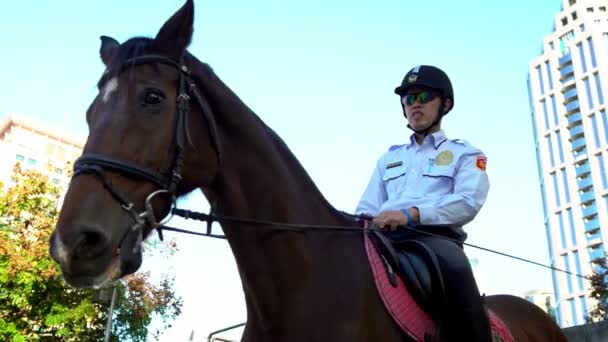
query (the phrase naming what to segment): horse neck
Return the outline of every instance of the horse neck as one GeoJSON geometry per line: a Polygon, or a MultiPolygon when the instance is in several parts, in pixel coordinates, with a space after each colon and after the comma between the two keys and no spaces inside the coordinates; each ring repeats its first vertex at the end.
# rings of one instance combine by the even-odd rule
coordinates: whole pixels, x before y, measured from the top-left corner
{"type": "MultiPolygon", "coordinates": [[[[332,207],[321,194],[307,173],[280,138],[257,117],[207,66],[198,76],[201,86],[215,114],[224,155],[220,172],[211,186],[203,190],[216,214],[277,222],[317,225],[331,225],[354,226],[355,222],[332,207]]],[[[246,297],[249,317],[256,318],[259,324],[268,328],[284,314],[287,297],[310,290],[302,286],[317,286],[326,280],[320,274],[332,273],[318,271],[328,266],[319,265],[324,258],[337,258],[336,251],[340,250],[343,255],[347,247],[342,238],[340,246],[334,246],[333,237],[342,233],[315,232],[299,233],[271,230],[266,227],[241,224],[221,224],[238,263],[246,297]]],[[[361,261],[353,257],[352,263],[361,261]]]]}

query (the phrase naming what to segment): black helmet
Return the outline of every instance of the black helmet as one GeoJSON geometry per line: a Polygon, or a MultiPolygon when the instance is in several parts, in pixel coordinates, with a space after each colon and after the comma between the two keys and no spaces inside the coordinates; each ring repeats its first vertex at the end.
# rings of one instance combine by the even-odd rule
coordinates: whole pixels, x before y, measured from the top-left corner
{"type": "Polygon", "coordinates": [[[450,98],[452,103],[451,107],[444,113],[446,114],[454,107],[454,94],[451,82],[447,74],[437,67],[426,65],[420,65],[410,70],[405,76],[400,86],[395,89],[395,93],[401,96],[405,95],[409,88],[415,86],[420,86],[430,88],[439,91],[443,99],[450,98]]]}

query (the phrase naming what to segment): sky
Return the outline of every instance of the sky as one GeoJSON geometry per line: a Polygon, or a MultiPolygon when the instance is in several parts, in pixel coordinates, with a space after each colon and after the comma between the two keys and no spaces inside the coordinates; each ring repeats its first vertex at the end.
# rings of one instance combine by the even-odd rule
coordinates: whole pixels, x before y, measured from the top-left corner
{"type": "MultiPolygon", "coordinates": [[[[543,38],[552,32],[554,16],[560,12],[561,0],[471,1],[323,0],[235,0],[209,1],[195,0],[194,38],[189,51],[207,63],[291,148],[323,193],[337,209],[353,212],[380,155],[394,144],[405,143],[410,135],[394,90],[410,67],[422,64],[436,65],[449,74],[455,89],[455,108],[442,122],[449,138],[462,138],[484,151],[488,158],[488,172],[491,185],[487,202],[475,220],[465,227],[469,234],[467,242],[543,263],[549,263],[526,82],[529,62],[541,53],[543,38]]],[[[3,38],[0,59],[0,120],[15,112],[75,136],[86,137],[85,110],[97,93],[96,84],[104,69],[99,57],[99,36],[108,35],[122,42],[133,36],[154,36],[163,23],[182,5],[182,1],[154,0],[107,1],[43,0],[4,3],[0,12],[0,32],[3,38]]],[[[175,276],[177,293],[184,299],[183,312],[171,329],[166,330],[160,341],[186,341],[193,330],[196,341],[214,331],[246,320],[242,288],[231,251],[224,240],[166,234],[177,240],[180,250],[174,257],[145,259],[143,268],[157,275],[163,272],[175,276]]],[[[467,255],[478,260],[474,270],[481,292],[488,294],[508,293],[519,294],[532,289],[552,289],[550,270],[471,248],[466,248],[467,255]]],[[[200,193],[194,193],[179,201],[182,207],[206,211],[209,205],[200,193]]],[[[170,224],[184,228],[204,229],[195,223],[176,220],[170,224]]],[[[239,331],[221,336],[238,337],[239,331]]]]}

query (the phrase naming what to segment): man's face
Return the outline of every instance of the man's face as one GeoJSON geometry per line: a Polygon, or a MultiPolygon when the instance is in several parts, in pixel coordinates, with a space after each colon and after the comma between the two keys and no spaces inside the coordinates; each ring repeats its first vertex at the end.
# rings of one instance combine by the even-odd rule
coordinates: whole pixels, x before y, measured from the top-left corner
{"type": "Polygon", "coordinates": [[[439,92],[421,87],[411,87],[402,98],[401,101],[405,111],[409,125],[415,130],[423,130],[428,128],[432,124],[439,114],[439,109],[441,104],[441,100],[439,92]]]}

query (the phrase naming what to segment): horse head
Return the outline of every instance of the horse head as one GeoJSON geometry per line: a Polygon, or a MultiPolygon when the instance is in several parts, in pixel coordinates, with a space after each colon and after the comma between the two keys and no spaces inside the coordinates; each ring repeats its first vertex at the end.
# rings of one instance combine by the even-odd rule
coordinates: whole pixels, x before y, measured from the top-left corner
{"type": "Polygon", "coordinates": [[[73,178],[68,188],[57,225],[50,241],[50,254],[61,266],[66,282],[79,287],[98,287],[137,270],[141,264],[141,241],[169,214],[176,197],[212,180],[219,169],[220,147],[211,108],[193,80],[187,62],[192,59],[186,50],[191,40],[193,31],[193,2],[189,0],[162,27],[154,38],[133,38],[121,44],[109,37],[101,37],[100,57],[106,68],[98,84],[99,93],[91,104],[86,114],[89,133],[82,155],[75,163],[73,178]]]}

